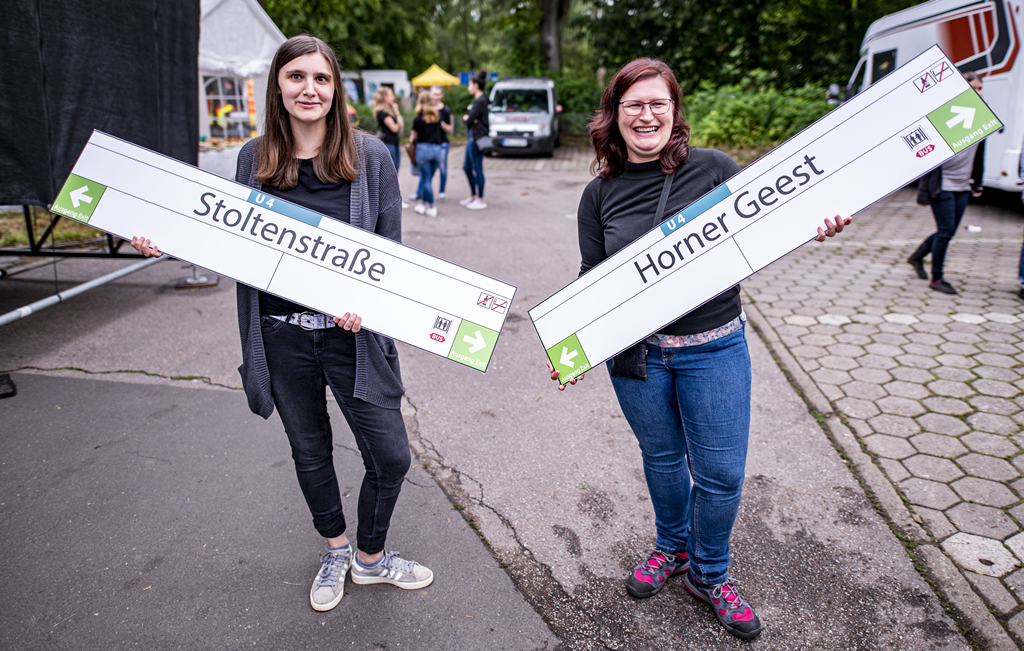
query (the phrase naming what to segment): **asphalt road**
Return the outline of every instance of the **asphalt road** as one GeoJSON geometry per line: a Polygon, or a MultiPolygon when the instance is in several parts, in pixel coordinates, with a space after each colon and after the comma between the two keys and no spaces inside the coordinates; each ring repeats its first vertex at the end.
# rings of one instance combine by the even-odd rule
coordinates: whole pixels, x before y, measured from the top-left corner
{"type": "MultiPolygon", "coordinates": [[[[419,461],[400,500],[391,545],[434,568],[438,580],[422,594],[350,585],[340,607],[325,616],[311,611],[306,597],[320,547],[289,467],[287,447],[276,416],[267,423],[248,413],[237,386],[238,345],[232,285],[224,279],[217,288],[176,292],[167,284],[186,271],[169,261],[5,327],[0,338],[0,369],[18,370],[19,397],[0,401],[0,428],[7,442],[0,454],[0,535],[3,541],[0,637],[8,648],[89,648],[136,645],[157,648],[413,648],[720,649],[747,646],[724,633],[704,605],[691,599],[676,578],[655,598],[638,602],[626,594],[623,579],[653,543],[653,517],[634,438],[619,411],[605,371],[599,368],[561,394],[545,375],[543,352],[525,311],[577,275],[574,210],[589,175],[581,170],[516,170],[488,158],[487,211],[469,212],[455,205],[465,187],[454,150],[448,196],[435,219],[406,212],[405,243],[515,284],[520,289],[487,375],[404,346],[401,350],[411,442],[419,461]]],[[[744,499],[733,541],[733,575],[764,621],[764,634],[749,646],[766,649],[967,649],[967,645],[904,549],[867,499],[859,484],[757,337],[748,329],[755,378],[753,423],[744,499]]],[[[43,268],[0,282],[0,311],[12,309],[53,291],[53,269],[43,268]]],[[[358,462],[341,417],[335,417],[343,495],[358,485],[358,462]]],[[[70,285],[125,263],[75,261],[57,264],[57,274],[70,285]]],[[[411,194],[415,180],[402,170],[403,187],[411,194]]]]}

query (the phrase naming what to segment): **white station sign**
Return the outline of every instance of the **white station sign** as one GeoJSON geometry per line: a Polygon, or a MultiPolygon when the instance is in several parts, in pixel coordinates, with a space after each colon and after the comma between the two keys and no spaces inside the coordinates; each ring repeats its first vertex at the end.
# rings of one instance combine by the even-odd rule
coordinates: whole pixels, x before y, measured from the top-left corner
{"type": "Polygon", "coordinates": [[[125,239],[139,234],[153,240],[165,253],[326,314],[359,313],[363,318],[363,327],[485,372],[516,291],[515,287],[277,198],[95,130],[50,210],[125,239]]]}
{"type": "Polygon", "coordinates": [[[936,45],[839,107],[530,310],[536,330],[563,384],[662,328],[812,239],[825,217],[853,215],[933,169],[957,153],[1001,129],[1003,125],[936,45]]]}

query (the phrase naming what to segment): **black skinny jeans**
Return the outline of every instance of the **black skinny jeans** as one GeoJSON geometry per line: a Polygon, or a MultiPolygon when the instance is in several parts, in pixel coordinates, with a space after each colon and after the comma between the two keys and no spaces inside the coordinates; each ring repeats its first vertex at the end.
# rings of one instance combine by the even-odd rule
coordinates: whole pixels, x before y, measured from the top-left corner
{"type": "Polygon", "coordinates": [[[937,232],[931,235],[922,243],[914,257],[923,258],[930,252],[932,256],[932,281],[937,281],[943,279],[944,263],[949,243],[956,233],[966,209],[970,195],[970,191],[941,191],[938,196],[930,200],[937,227],[937,232]]]}
{"type": "Polygon", "coordinates": [[[326,538],[338,537],[347,530],[333,459],[333,438],[327,408],[325,389],[330,387],[353,433],[366,470],[360,490],[357,509],[358,524],[357,533],[358,548],[369,555],[383,551],[392,514],[412,459],[403,417],[399,409],[385,409],[353,397],[356,366],[355,335],[340,328],[308,330],[261,315],[261,328],[274,401],[290,442],[297,477],[317,531],[326,538]]]}

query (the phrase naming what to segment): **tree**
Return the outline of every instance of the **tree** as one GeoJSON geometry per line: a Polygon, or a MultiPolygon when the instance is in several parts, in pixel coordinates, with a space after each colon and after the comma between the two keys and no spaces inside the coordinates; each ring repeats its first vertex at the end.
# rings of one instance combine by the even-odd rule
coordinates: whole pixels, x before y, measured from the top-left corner
{"type": "Polygon", "coordinates": [[[725,0],[588,0],[587,14],[590,19],[594,50],[599,54],[599,63],[614,68],[638,56],[650,56],[664,60],[674,68],[686,91],[695,90],[704,80],[716,85],[736,82],[751,70],[762,69],[769,71],[781,87],[792,87],[810,83],[820,84],[846,80],[857,62],[861,41],[869,24],[882,16],[916,4],[916,0],[758,0],[738,3],[725,0]]]}
{"type": "Polygon", "coordinates": [[[308,33],[321,37],[335,48],[342,67],[348,69],[381,68],[403,69],[417,72],[429,66],[435,59],[434,24],[436,5],[418,0],[264,0],[264,8],[286,36],[308,33]]]}
{"type": "Polygon", "coordinates": [[[547,70],[562,72],[562,39],[563,31],[571,9],[572,0],[542,0],[542,6],[540,32],[540,40],[547,70]]]}

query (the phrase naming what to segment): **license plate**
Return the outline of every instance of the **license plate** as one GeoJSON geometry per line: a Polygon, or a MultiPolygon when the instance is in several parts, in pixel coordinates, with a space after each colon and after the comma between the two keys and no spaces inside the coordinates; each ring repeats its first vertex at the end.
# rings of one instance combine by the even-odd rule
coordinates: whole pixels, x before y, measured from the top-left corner
{"type": "Polygon", "coordinates": [[[504,138],[502,144],[506,147],[526,147],[528,144],[528,140],[521,138],[504,138]]]}

